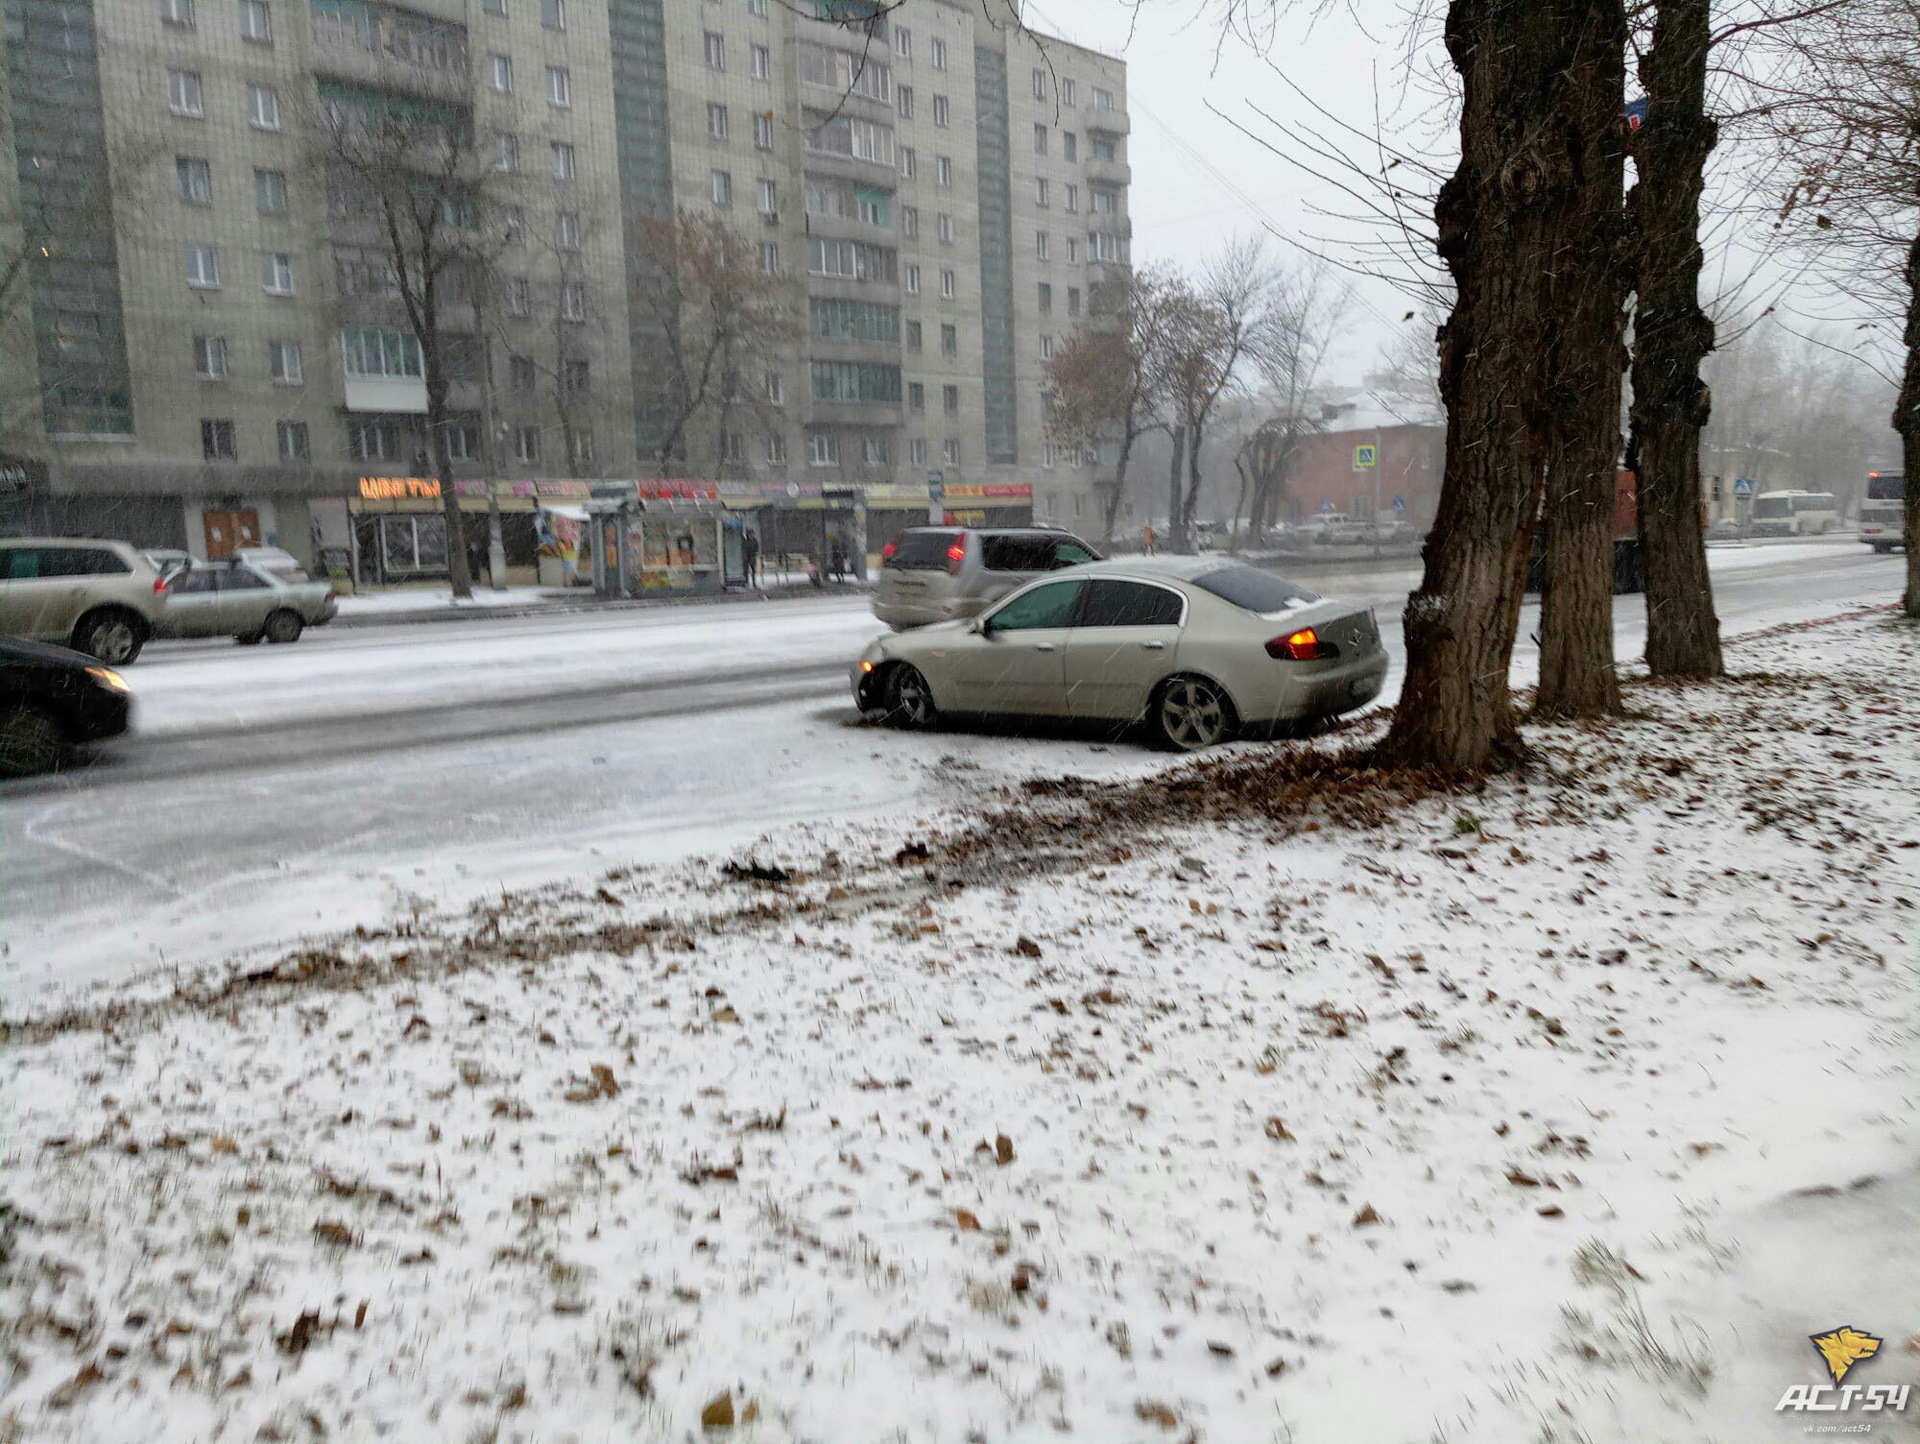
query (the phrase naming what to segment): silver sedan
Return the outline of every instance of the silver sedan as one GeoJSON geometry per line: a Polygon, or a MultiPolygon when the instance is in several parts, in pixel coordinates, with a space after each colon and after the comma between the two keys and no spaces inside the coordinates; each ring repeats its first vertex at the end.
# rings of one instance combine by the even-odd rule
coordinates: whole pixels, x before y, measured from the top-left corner
{"type": "Polygon", "coordinates": [[[1264,571],[1211,557],[1115,559],[1077,566],[1029,584],[974,620],[949,622],[875,640],[852,668],[854,695],[863,712],[909,727],[931,727],[942,713],[1013,715],[1146,725],[1157,742],[1177,750],[1194,750],[1276,724],[1335,716],[1370,703],[1381,691],[1389,664],[1371,608],[1323,599],[1264,571]]]}
{"type": "Polygon", "coordinates": [[[158,636],[177,638],[230,635],[243,644],[259,642],[290,643],[297,640],[308,625],[324,625],[335,617],[338,606],[329,582],[294,582],[245,562],[197,564],[173,572],[168,581],[168,605],[156,630],[158,636]]]}

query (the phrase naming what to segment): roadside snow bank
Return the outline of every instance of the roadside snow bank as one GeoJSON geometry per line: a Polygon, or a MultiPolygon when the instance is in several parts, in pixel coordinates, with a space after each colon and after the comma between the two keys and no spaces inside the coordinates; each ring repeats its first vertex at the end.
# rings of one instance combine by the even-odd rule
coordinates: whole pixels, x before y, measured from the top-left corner
{"type": "Polygon", "coordinates": [[[1920,651],[1913,633],[1877,616],[1761,638],[1735,649],[1742,679],[1712,688],[1631,687],[1632,723],[1533,731],[1536,765],[1475,792],[1185,827],[1082,807],[1088,788],[1028,788],[1013,805],[1029,819],[1000,850],[959,819],[777,839],[744,870],[627,871],[391,933],[357,935],[188,996],[11,1023],[0,1068],[12,1109],[0,1193],[0,1435],[50,1440],[695,1438],[704,1421],[756,1440],[1453,1440],[1790,1438],[1805,1425],[1772,1409],[1786,1385],[1825,1379],[1806,1335],[1847,1322],[1888,1339],[1874,1382],[1917,1381],[1914,1234],[1915,901],[1920,894],[1920,651]]]}

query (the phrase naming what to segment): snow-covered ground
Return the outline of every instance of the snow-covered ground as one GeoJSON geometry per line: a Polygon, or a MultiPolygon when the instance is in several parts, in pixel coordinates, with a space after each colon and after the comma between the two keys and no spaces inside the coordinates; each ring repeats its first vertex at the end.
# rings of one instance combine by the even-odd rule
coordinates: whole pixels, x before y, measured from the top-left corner
{"type": "MultiPolygon", "coordinates": [[[[336,937],[234,979],[104,998],[65,1016],[9,1007],[0,1086],[15,1103],[0,1150],[0,1435],[37,1440],[694,1438],[724,1410],[754,1440],[1741,1441],[1802,1437],[1806,1421],[1773,1412],[1787,1386],[1826,1379],[1808,1335],[1846,1322],[1886,1340],[1863,1380],[1920,1383],[1914,907],[1920,892],[1920,653],[1911,630],[1876,616],[1740,644],[1726,685],[1630,688],[1631,723],[1533,732],[1534,765],[1470,793],[1418,795],[1352,772],[1306,783],[1288,754],[1257,748],[1142,784],[1014,788],[998,803],[790,830],[739,855],[792,870],[788,882],[730,879],[710,864],[581,868],[571,885],[336,937]]],[[[1910,1439],[1919,1412],[1877,1427],[1910,1439]]]]}
{"type": "MultiPolygon", "coordinates": [[[[470,597],[456,601],[449,587],[400,588],[342,596],[338,600],[339,616],[344,617],[371,617],[389,614],[423,611],[485,611],[491,609],[552,605],[563,597],[561,589],[536,587],[508,587],[496,590],[483,584],[475,587],[470,597]]],[[[591,599],[591,591],[581,588],[578,595],[583,602],[591,599]]]]}

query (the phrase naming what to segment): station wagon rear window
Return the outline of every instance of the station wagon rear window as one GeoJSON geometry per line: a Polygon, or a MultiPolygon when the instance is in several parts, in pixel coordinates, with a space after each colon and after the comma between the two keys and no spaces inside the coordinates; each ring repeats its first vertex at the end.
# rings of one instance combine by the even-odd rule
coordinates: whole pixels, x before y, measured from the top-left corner
{"type": "Polygon", "coordinates": [[[902,533],[896,540],[892,555],[887,558],[884,565],[891,569],[945,571],[948,564],[948,550],[959,533],[945,530],[911,530],[902,533]]]}
{"type": "Polygon", "coordinates": [[[1193,584],[1236,606],[1257,614],[1270,614],[1313,603],[1321,599],[1318,595],[1264,571],[1247,566],[1231,566],[1200,576],[1193,584]]]}

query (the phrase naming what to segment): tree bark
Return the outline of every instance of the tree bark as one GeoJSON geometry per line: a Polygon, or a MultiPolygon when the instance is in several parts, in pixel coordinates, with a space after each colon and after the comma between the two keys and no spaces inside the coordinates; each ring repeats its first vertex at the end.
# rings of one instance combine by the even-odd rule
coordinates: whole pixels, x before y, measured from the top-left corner
{"type": "Polygon", "coordinates": [[[1456,282],[1455,307],[1440,332],[1440,390],[1448,415],[1442,494],[1424,552],[1424,578],[1405,608],[1408,672],[1383,755],[1404,765],[1483,768],[1509,749],[1515,737],[1508,679],[1544,453],[1545,364],[1568,297],[1553,276],[1555,264],[1589,219],[1579,171],[1587,150],[1579,127],[1586,89],[1570,73],[1590,60],[1589,29],[1615,38],[1623,24],[1619,0],[1451,0],[1445,34],[1448,53],[1464,82],[1460,162],[1435,204],[1439,252],[1456,282]]]}
{"type": "Polygon", "coordinates": [[[1652,46],[1640,63],[1640,81],[1649,98],[1649,118],[1632,144],[1639,178],[1626,206],[1637,293],[1628,466],[1637,478],[1638,528],[1646,567],[1647,661],[1651,675],[1711,678],[1725,674],[1701,518],[1700,439],[1712,407],[1699,367],[1715,345],[1714,327],[1697,302],[1703,255],[1698,240],[1704,167],[1717,141],[1717,126],[1705,113],[1706,74],[1710,47],[1710,0],[1660,0],[1652,46]]]}
{"type": "Polygon", "coordinates": [[[1540,678],[1535,709],[1545,717],[1603,716],[1619,709],[1612,613],[1616,523],[1616,482],[1620,452],[1620,384],[1626,367],[1624,237],[1626,20],[1618,3],[1586,5],[1566,74],[1565,142],[1572,164],[1569,199],[1576,221],[1554,260],[1551,303],[1560,318],[1552,333],[1545,415],[1545,580],[1542,593],[1540,678]]]}
{"type": "Polygon", "coordinates": [[[446,531],[451,590],[454,598],[471,598],[472,581],[457,485],[451,473],[451,458],[447,435],[447,384],[440,370],[436,347],[434,357],[425,363],[427,389],[429,440],[433,464],[439,480],[444,522],[446,531]]]}
{"type": "Polygon", "coordinates": [[[1185,456],[1186,427],[1173,425],[1170,429],[1171,451],[1169,486],[1169,510],[1167,543],[1170,550],[1178,551],[1184,531],[1181,523],[1182,509],[1182,469],[1185,456]]]}
{"type": "Polygon", "coordinates": [[[1193,538],[1193,514],[1197,507],[1198,495],[1202,484],[1201,451],[1203,440],[1203,429],[1197,422],[1187,427],[1187,479],[1181,509],[1181,524],[1176,530],[1172,550],[1183,555],[1191,554],[1196,550],[1193,538]]]}
{"type": "Polygon", "coordinates": [[[1113,540],[1118,514],[1123,501],[1125,482],[1136,434],[1129,431],[1123,434],[1115,472],[1114,485],[1103,506],[1103,542],[1110,547],[1113,540]]]}
{"type": "Polygon", "coordinates": [[[1901,437],[1905,479],[1902,532],[1906,562],[1906,583],[1903,599],[1903,615],[1910,619],[1920,619],[1920,232],[1910,245],[1905,268],[1907,311],[1903,336],[1906,351],[1902,382],[1893,417],[1894,427],[1901,437]]]}

